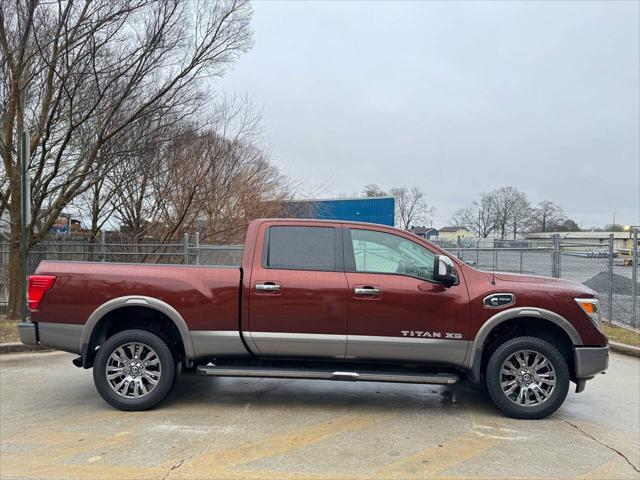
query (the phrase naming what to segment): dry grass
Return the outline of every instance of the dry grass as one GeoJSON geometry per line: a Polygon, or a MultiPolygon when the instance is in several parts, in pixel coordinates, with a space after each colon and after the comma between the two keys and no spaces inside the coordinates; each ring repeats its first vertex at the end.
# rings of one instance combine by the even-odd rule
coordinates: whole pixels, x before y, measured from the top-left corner
{"type": "Polygon", "coordinates": [[[640,334],[627,329],[612,325],[605,324],[603,327],[603,331],[611,341],[622,343],[635,346],[640,347],[640,334]]]}
{"type": "Polygon", "coordinates": [[[5,316],[0,316],[0,343],[20,342],[18,328],[19,321],[13,321],[7,320],[5,316]]]}

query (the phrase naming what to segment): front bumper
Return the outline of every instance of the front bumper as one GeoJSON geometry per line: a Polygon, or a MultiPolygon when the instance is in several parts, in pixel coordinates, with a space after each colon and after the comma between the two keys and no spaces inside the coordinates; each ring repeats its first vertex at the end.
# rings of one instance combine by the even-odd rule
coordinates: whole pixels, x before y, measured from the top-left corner
{"type": "Polygon", "coordinates": [[[38,345],[38,335],[37,324],[30,322],[27,322],[18,324],[19,330],[20,340],[23,344],[28,345],[34,346],[38,345]]]}
{"type": "Polygon", "coordinates": [[[604,347],[575,347],[575,377],[579,379],[582,378],[589,378],[599,373],[604,371],[608,368],[609,358],[609,346],[604,347]]]}

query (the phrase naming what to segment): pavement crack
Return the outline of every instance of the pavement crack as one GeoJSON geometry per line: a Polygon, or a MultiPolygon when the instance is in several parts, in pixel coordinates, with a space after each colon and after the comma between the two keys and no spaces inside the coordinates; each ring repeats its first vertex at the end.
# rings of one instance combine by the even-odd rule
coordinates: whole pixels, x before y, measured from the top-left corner
{"type": "Polygon", "coordinates": [[[162,480],[167,480],[172,471],[173,471],[181,467],[183,464],[185,460],[186,459],[181,459],[173,465],[171,467],[163,477],[162,480]]]}
{"type": "Polygon", "coordinates": [[[618,455],[624,459],[636,472],[640,473],[640,469],[629,460],[627,456],[620,451],[612,447],[596,438],[577,425],[569,421],[559,418],[559,420],[569,425],[583,434],[592,440],[610,450],[618,455]]]}

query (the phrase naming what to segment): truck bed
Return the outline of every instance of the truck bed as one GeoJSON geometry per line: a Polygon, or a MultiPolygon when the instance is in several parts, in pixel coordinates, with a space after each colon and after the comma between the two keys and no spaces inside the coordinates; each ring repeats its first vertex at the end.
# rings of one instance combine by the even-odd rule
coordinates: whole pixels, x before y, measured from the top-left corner
{"type": "Polygon", "coordinates": [[[201,266],[142,264],[113,264],[107,263],[42,261],[35,273],[56,275],[55,285],[46,293],[38,310],[32,313],[32,321],[39,323],[50,323],[82,325],[98,307],[111,300],[125,296],[153,297],[169,304],[181,315],[190,331],[204,330],[239,331],[239,303],[241,272],[240,268],[201,266]]]}

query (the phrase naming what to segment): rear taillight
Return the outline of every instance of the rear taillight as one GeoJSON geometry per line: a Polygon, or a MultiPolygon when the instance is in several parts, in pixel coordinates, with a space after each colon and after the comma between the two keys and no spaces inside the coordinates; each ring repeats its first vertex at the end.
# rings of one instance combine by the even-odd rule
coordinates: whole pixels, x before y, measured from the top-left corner
{"type": "Polygon", "coordinates": [[[49,275],[31,275],[28,280],[28,307],[31,311],[37,309],[45,293],[54,285],[57,276],[49,275]]]}

